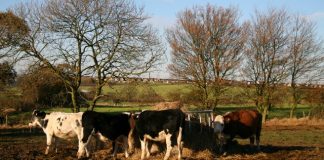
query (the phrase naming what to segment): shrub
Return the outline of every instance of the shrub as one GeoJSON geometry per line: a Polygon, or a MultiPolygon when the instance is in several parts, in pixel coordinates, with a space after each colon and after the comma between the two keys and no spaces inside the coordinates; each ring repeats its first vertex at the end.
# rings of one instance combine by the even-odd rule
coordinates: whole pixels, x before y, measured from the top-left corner
{"type": "Polygon", "coordinates": [[[127,101],[129,102],[136,101],[136,95],[138,91],[137,88],[137,84],[135,83],[128,83],[130,84],[126,84],[122,86],[121,90],[117,91],[116,95],[112,96],[112,99],[120,99],[122,101],[127,101]]]}
{"type": "Polygon", "coordinates": [[[8,108],[12,108],[16,110],[17,111],[21,111],[25,112],[26,111],[30,111],[34,109],[35,107],[35,105],[31,103],[23,101],[23,99],[22,98],[17,96],[18,97],[1,97],[0,100],[0,106],[1,106],[0,110],[2,110],[8,108]]]}
{"type": "Polygon", "coordinates": [[[322,105],[319,105],[311,109],[310,114],[310,118],[317,119],[324,119],[324,104],[320,104],[322,105]]]}
{"type": "Polygon", "coordinates": [[[138,88],[138,92],[136,96],[137,100],[137,102],[159,102],[164,100],[155,92],[155,90],[149,85],[142,85],[137,87],[140,87],[138,88]]]}
{"type": "Polygon", "coordinates": [[[203,99],[201,95],[203,94],[201,90],[199,89],[193,88],[190,92],[186,93],[182,96],[181,101],[186,104],[192,104],[198,106],[202,105],[203,99]]]}
{"type": "Polygon", "coordinates": [[[37,67],[36,68],[32,68],[29,72],[19,77],[18,84],[22,91],[22,97],[24,102],[30,103],[34,104],[38,106],[61,106],[69,104],[71,100],[70,99],[67,92],[63,81],[51,70],[47,68],[37,67]]]}
{"type": "Polygon", "coordinates": [[[178,101],[182,99],[180,98],[183,98],[181,94],[182,93],[176,92],[168,92],[166,96],[169,102],[170,101],[178,101]]]}

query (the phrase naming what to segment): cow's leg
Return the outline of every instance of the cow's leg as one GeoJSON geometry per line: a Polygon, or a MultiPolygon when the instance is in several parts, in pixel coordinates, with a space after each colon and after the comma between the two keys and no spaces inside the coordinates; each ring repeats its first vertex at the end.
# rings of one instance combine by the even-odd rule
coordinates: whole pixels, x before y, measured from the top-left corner
{"type": "Polygon", "coordinates": [[[122,136],[122,142],[123,146],[122,144],[125,153],[125,157],[128,158],[129,157],[128,150],[129,145],[128,144],[128,138],[126,136],[122,136]]]}
{"type": "Polygon", "coordinates": [[[89,157],[90,155],[90,154],[87,148],[87,145],[91,137],[91,133],[93,132],[92,130],[83,128],[83,130],[82,128],[78,134],[77,132],[79,143],[79,147],[77,155],[78,159],[80,159],[84,154],[84,152],[86,152],[86,156],[89,157]]]}
{"type": "Polygon", "coordinates": [[[58,141],[58,138],[53,137],[52,139],[54,143],[55,151],[56,154],[58,151],[57,145],[58,141]]]}
{"type": "Polygon", "coordinates": [[[167,160],[169,157],[172,149],[171,142],[171,137],[172,135],[171,134],[167,134],[166,137],[166,145],[167,149],[166,154],[164,158],[164,160],[167,160]]]}
{"type": "Polygon", "coordinates": [[[84,149],[85,145],[82,141],[83,140],[79,140],[79,144],[78,148],[77,157],[79,159],[84,155],[85,147],[84,149]]]}
{"type": "Polygon", "coordinates": [[[84,142],[83,140],[79,140],[79,147],[77,155],[78,159],[80,159],[84,154],[85,153],[87,158],[88,156],[89,158],[90,154],[87,148],[87,145],[90,139],[90,137],[88,137],[88,139],[84,142]]]}
{"type": "Polygon", "coordinates": [[[46,145],[45,155],[47,155],[49,150],[50,150],[52,144],[53,136],[49,134],[46,134],[46,143],[47,147],[46,145]]]}
{"type": "Polygon", "coordinates": [[[256,135],[256,142],[257,148],[260,152],[260,134],[258,135],[256,135]]]}
{"type": "Polygon", "coordinates": [[[116,140],[112,141],[113,152],[112,157],[115,158],[116,156],[117,151],[118,147],[118,143],[116,141],[120,140],[117,138],[116,140]]]}
{"type": "Polygon", "coordinates": [[[143,140],[140,140],[141,146],[141,160],[143,160],[145,155],[146,148],[145,147],[147,142],[146,141],[145,137],[144,136],[143,140]]]}
{"type": "Polygon", "coordinates": [[[254,145],[255,136],[254,135],[250,137],[250,146],[253,147],[254,145]]]}
{"type": "Polygon", "coordinates": [[[143,138],[145,139],[145,146],[146,158],[149,158],[150,156],[149,143],[147,142],[149,142],[147,138],[143,138]]]}
{"type": "Polygon", "coordinates": [[[128,135],[128,139],[127,137],[128,142],[128,146],[130,154],[132,154],[134,151],[134,142],[133,133],[133,129],[131,129],[128,135]]]}
{"type": "Polygon", "coordinates": [[[46,135],[47,141],[47,146],[45,151],[45,155],[47,155],[49,151],[50,147],[52,143],[52,140],[53,136],[49,134],[46,135]]]}
{"type": "Polygon", "coordinates": [[[178,159],[180,160],[182,157],[182,151],[183,147],[182,140],[182,126],[181,128],[180,126],[178,135],[177,139],[178,153],[178,159]]]}

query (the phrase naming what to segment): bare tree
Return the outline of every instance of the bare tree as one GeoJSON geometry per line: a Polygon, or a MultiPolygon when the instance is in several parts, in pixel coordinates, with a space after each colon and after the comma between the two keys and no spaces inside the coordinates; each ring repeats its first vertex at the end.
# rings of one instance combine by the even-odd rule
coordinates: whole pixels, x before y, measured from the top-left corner
{"type": "Polygon", "coordinates": [[[29,36],[24,41],[25,43],[20,47],[20,51],[36,59],[50,68],[55,71],[64,82],[68,89],[73,103],[74,112],[79,112],[79,95],[78,91],[81,84],[81,76],[92,74],[97,79],[96,88],[96,93],[92,101],[90,110],[93,110],[97,100],[102,96],[102,87],[107,83],[107,79],[111,77],[122,77],[147,72],[152,66],[156,65],[162,54],[164,54],[164,49],[153,29],[144,21],[148,18],[143,15],[143,8],[137,8],[133,2],[126,0],[119,1],[111,0],[95,0],[85,1],[63,0],[48,0],[43,3],[34,4],[30,3],[17,7],[15,11],[26,20],[32,29],[29,36]]]}
{"type": "Polygon", "coordinates": [[[247,48],[245,56],[245,66],[243,70],[243,75],[247,80],[252,81],[255,86],[254,92],[256,97],[255,98],[256,107],[262,112],[263,118],[263,123],[266,119],[266,116],[271,106],[271,100],[277,84],[283,81],[287,76],[287,64],[288,54],[287,43],[289,39],[288,25],[289,23],[289,17],[287,13],[284,9],[269,9],[267,12],[263,13],[256,11],[255,19],[252,20],[251,26],[249,32],[250,36],[247,43],[247,48]]]}
{"type": "Polygon", "coordinates": [[[316,35],[315,28],[315,24],[305,18],[295,14],[291,21],[291,29],[289,41],[289,53],[290,51],[289,60],[289,69],[288,67],[290,77],[291,91],[293,99],[293,103],[291,107],[290,114],[290,118],[292,118],[294,114],[296,108],[302,97],[299,89],[297,85],[299,83],[305,83],[310,82],[317,79],[319,74],[323,66],[324,59],[324,55],[322,44],[323,46],[322,40],[318,39],[316,35]]]}
{"type": "Polygon", "coordinates": [[[56,14],[52,12],[51,8],[54,2],[64,4],[64,1],[56,1],[44,1],[44,3],[30,2],[16,6],[13,10],[15,13],[26,21],[30,29],[29,35],[25,37],[19,47],[20,53],[27,55],[31,58],[51,69],[62,79],[66,86],[71,97],[74,112],[79,112],[80,110],[78,95],[78,90],[80,86],[82,73],[86,70],[82,66],[85,60],[84,55],[86,51],[86,47],[80,40],[80,27],[82,19],[77,19],[78,11],[74,10],[68,10],[69,14],[64,15],[70,20],[74,20],[74,25],[68,26],[75,31],[71,34],[64,29],[67,21],[60,21],[56,14]],[[61,64],[65,64],[63,68],[61,64]],[[51,20],[47,17],[53,18],[51,20]]]}
{"type": "Polygon", "coordinates": [[[238,13],[236,8],[227,8],[217,7],[210,5],[206,5],[205,7],[201,6],[194,7],[179,13],[177,23],[174,27],[167,30],[167,35],[168,41],[172,49],[172,63],[168,66],[173,75],[180,78],[194,81],[196,86],[202,91],[203,107],[212,107],[208,100],[212,99],[215,108],[217,104],[219,97],[224,90],[223,81],[231,75],[232,75],[240,63],[243,49],[246,38],[245,29],[238,21],[238,13]]]}
{"type": "Polygon", "coordinates": [[[90,49],[89,56],[92,60],[90,67],[95,72],[96,84],[95,94],[90,107],[92,111],[97,101],[102,95],[102,87],[108,83],[108,78],[126,77],[132,75],[139,75],[146,72],[158,63],[165,51],[165,50],[156,33],[149,24],[144,23],[148,17],[144,16],[143,8],[138,8],[132,1],[126,0],[112,0],[108,1],[94,1],[91,3],[86,5],[87,9],[87,14],[84,14],[88,28],[92,30],[93,35],[87,33],[83,35],[82,39],[90,49]]]}

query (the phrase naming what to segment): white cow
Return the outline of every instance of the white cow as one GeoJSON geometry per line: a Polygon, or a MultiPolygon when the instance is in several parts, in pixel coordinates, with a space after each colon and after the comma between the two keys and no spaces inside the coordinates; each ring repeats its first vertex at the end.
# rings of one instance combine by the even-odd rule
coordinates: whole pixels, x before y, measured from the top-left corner
{"type": "Polygon", "coordinates": [[[33,110],[33,122],[28,124],[30,127],[39,125],[43,130],[46,135],[47,141],[47,146],[45,152],[46,156],[48,154],[50,147],[52,144],[52,142],[54,142],[56,151],[57,151],[56,146],[56,138],[67,139],[73,138],[77,136],[79,142],[79,146],[77,154],[77,158],[81,158],[85,152],[87,157],[89,157],[89,153],[86,146],[90,139],[90,136],[88,137],[86,142],[82,142],[83,134],[83,129],[81,120],[82,118],[83,112],[75,113],[71,113],[53,112],[49,114],[47,114],[44,112],[39,111],[35,110],[34,112],[33,110]]]}

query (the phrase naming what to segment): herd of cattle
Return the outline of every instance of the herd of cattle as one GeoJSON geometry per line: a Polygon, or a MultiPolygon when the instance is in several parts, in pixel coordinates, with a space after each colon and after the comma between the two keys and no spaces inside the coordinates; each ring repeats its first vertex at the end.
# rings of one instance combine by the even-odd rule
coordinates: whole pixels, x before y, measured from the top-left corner
{"type": "MultiPolygon", "coordinates": [[[[89,157],[90,155],[87,145],[92,137],[105,141],[109,140],[113,142],[113,157],[116,157],[117,147],[120,146],[124,149],[126,159],[129,155],[128,151],[134,151],[134,138],[139,138],[141,146],[141,160],[150,157],[149,141],[162,141],[166,143],[166,153],[164,157],[165,160],[169,158],[172,147],[177,145],[178,155],[178,159],[182,158],[183,139],[185,128],[185,119],[186,115],[179,109],[167,109],[169,110],[152,111],[144,111],[139,114],[111,113],[101,113],[92,111],[88,111],[76,113],[71,113],[53,112],[48,114],[37,110],[33,111],[33,121],[29,125],[30,127],[35,126],[40,126],[46,134],[47,144],[45,152],[47,155],[53,143],[57,152],[56,138],[68,139],[74,137],[78,137],[78,148],[77,157],[80,158],[84,156],[89,157]]],[[[260,133],[261,129],[261,116],[259,112],[255,110],[239,110],[241,111],[230,112],[223,115],[216,116],[213,120],[213,128],[219,142],[221,150],[224,143],[236,137],[246,138],[250,138],[250,144],[253,145],[255,139],[259,150],[260,133]]]]}

